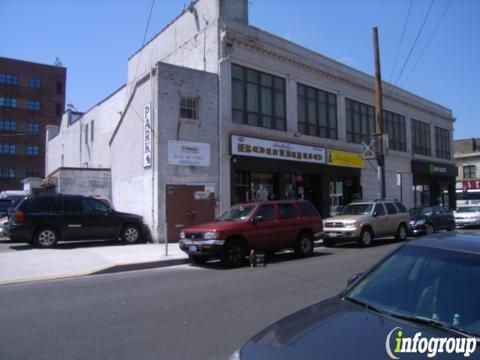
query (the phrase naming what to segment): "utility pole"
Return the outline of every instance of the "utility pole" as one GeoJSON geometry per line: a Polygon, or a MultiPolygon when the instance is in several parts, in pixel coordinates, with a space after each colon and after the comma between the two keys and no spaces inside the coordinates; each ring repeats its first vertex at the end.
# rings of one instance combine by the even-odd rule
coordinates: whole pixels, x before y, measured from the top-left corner
{"type": "Polygon", "coordinates": [[[375,136],[376,141],[377,169],[378,182],[380,187],[379,192],[380,198],[384,199],[386,196],[385,173],[385,160],[383,136],[384,134],[383,107],[382,94],[381,73],[379,49],[378,36],[378,31],[377,27],[373,27],[373,34],[374,55],[375,69],[375,93],[376,97],[375,114],[376,133],[375,136]]]}

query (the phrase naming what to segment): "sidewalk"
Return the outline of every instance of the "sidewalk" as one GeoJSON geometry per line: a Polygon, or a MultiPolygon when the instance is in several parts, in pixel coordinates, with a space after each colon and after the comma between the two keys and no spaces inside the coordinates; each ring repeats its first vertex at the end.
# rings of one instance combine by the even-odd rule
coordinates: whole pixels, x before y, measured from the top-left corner
{"type": "Polygon", "coordinates": [[[87,275],[158,267],[178,265],[188,263],[188,256],[179,249],[178,244],[169,244],[168,249],[168,256],[165,256],[165,244],[142,244],[140,245],[118,245],[65,249],[29,249],[12,252],[0,253],[0,284],[7,284],[74,277],[87,275]]]}

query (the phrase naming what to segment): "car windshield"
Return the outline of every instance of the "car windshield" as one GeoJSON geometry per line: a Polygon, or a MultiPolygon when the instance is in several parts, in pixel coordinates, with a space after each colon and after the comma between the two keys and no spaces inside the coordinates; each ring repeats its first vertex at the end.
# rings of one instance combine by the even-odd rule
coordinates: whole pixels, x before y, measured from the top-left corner
{"type": "Polygon", "coordinates": [[[467,207],[462,207],[458,208],[456,212],[459,213],[467,213],[476,212],[480,212],[480,206],[465,206],[467,207]]]}
{"type": "Polygon", "coordinates": [[[364,204],[350,204],[345,207],[339,211],[339,215],[368,215],[371,213],[372,209],[372,205],[371,203],[368,203],[364,204]]]}
{"type": "Polygon", "coordinates": [[[246,206],[241,205],[230,208],[217,218],[218,221],[241,221],[247,219],[250,215],[255,207],[256,206],[246,206]]]}
{"type": "Polygon", "coordinates": [[[431,216],[433,213],[433,208],[431,207],[423,207],[421,208],[414,208],[409,210],[411,215],[414,216],[431,216]]]}
{"type": "Polygon", "coordinates": [[[480,308],[477,303],[480,296],[480,287],[471,285],[480,283],[480,262],[477,254],[447,250],[427,248],[419,246],[405,246],[395,253],[369,274],[347,294],[346,299],[369,306],[376,310],[380,309],[395,317],[426,322],[480,336],[480,308]]]}

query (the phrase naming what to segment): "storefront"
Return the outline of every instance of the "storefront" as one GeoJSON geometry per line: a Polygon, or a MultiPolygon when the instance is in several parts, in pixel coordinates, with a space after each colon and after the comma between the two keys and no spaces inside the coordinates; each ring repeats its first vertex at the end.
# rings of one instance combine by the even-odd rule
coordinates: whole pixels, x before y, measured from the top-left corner
{"type": "Polygon", "coordinates": [[[288,199],[305,199],[311,201],[317,208],[323,217],[327,216],[339,206],[345,205],[353,200],[361,198],[360,178],[363,161],[360,155],[317,147],[232,135],[231,140],[231,194],[232,204],[259,200],[288,199]]]}
{"type": "Polygon", "coordinates": [[[412,162],[413,186],[413,198],[415,207],[423,206],[440,205],[449,209],[455,209],[456,205],[455,186],[455,182],[457,174],[457,169],[455,165],[429,162],[414,160],[412,162]]]}

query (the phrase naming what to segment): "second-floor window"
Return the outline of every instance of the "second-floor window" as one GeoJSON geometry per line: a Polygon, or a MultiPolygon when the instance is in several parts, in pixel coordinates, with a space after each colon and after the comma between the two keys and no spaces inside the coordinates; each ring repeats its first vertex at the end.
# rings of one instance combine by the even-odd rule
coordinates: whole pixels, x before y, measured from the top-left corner
{"type": "Polygon", "coordinates": [[[27,105],[27,109],[29,110],[36,111],[40,111],[41,105],[40,101],[36,100],[28,100],[27,105]]]}
{"type": "Polygon", "coordinates": [[[185,95],[181,95],[180,97],[180,101],[179,114],[180,118],[183,119],[198,120],[199,118],[198,113],[199,113],[198,109],[199,105],[199,98],[197,97],[185,95]]]}
{"type": "Polygon", "coordinates": [[[16,174],[15,168],[1,167],[0,168],[0,178],[15,178],[16,174]]]}
{"type": "Polygon", "coordinates": [[[414,153],[422,155],[431,156],[431,143],[430,124],[420,121],[412,119],[411,122],[412,149],[414,153]]]}
{"type": "Polygon", "coordinates": [[[474,165],[465,165],[467,166],[463,166],[463,178],[466,179],[475,179],[476,177],[476,166],[474,165]]]}
{"type": "Polygon", "coordinates": [[[1,144],[0,142],[0,154],[15,154],[16,152],[16,146],[13,144],[1,144]]]}
{"type": "Polygon", "coordinates": [[[286,100],[285,79],[255,70],[232,64],[232,120],[236,123],[286,131],[286,100]]]}
{"type": "Polygon", "coordinates": [[[41,88],[41,83],[42,85],[41,79],[35,78],[29,78],[28,83],[29,87],[32,88],[41,88]]]}
{"type": "Polygon", "coordinates": [[[29,156],[35,156],[39,155],[39,146],[35,145],[28,145],[26,149],[26,154],[29,156]]]}
{"type": "Polygon", "coordinates": [[[384,111],[384,124],[385,128],[384,130],[388,135],[389,144],[389,148],[400,151],[406,151],[406,136],[405,117],[401,115],[388,111],[384,111]]]}
{"type": "Polygon", "coordinates": [[[19,107],[18,106],[18,100],[15,98],[6,97],[0,96],[0,107],[15,108],[19,107]]]}
{"type": "Polygon", "coordinates": [[[439,158],[447,159],[451,159],[450,135],[450,131],[439,127],[435,127],[435,146],[436,156],[439,158]]]}
{"type": "Polygon", "coordinates": [[[33,122],[29,122],[27,126],[27,132],[32,134],[36,134],[40,132],[40,127],[39,123],[33,122]]]}
{"type": "Polygon", "coordinates": [[[333,139],[338,139],[337,128],[337,108],[336,95],[324,91],[298,84],[297,88],[298,106],[298,131],[303,134],[333,139]]]}
{"type": "Polygon", "coordinates": [[[40,170],[36,168],[27,168],[26,171],[25,176],[28,177],[40,177],[40,170]]]}
{"type": "Polygon", "coordinates": [[[346,126],[347,142],[358,143],[364,142],[368,143],[372,134],[375,133],[375,126],[374,107],[369,105],[346,98],[345,100],[346,104],[346,126]]]}
{"type": "Polygon", "coordinates": [[[0,84],[18,86],[19,82],[19,78],[18,75],[8,74],[4,73],[0,73],[0,84]]]}
{"type": "Polygon", "coordinates": [[[12,120],[0,119],[0,132],[16,132],[17,128],[17,122],[14,120],[12,120]]]}

